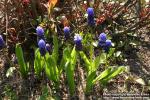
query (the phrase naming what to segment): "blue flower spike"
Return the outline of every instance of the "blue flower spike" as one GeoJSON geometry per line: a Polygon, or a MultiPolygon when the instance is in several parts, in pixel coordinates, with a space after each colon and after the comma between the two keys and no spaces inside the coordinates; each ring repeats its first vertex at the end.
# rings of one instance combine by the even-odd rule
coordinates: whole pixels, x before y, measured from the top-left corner
{"type": "Polygon", "coordinates": [[[63,32],[64,30],[64,35],[66,39],[69,38],[70,32],[70,28],[66,26],[65,28],[64,26],[63,32]]]}
{"type": "Polygon", "coordinates": [[[45,49],[46,44],[44,40],[42,39],[40,40],[39,40],[38,44],[41,55],[42,56],[44,56],[46,53],[46,47],[45,49]]]}
{"type": "Polygon", "coordinates": [[[111,40],[108,40],[105,33],[101,33],[99,36],[99,39],[98,46],[104,49],[106,53],[107,51],[108,53],[110,46],[111,48],[112,44],[111,40]]]}
{"type": "Polygon", "coordinates": [[[47,43],[46,45],[46,49],[49,53],[51,50],[51,45],[47,43]]]}
{"type": "Polygon", "coordinates": [[[111,40],[106,40],[106,45],[107,47],[111,47],[112,45],[112,44],[111,40]]]}
{"type": "Polygon", "coordinates": [[[82,50],[82,38],[79,34],[75,34],[74,39],[75,45],[77,50],[80,50],[78,51],[82,50]]]}
{"type": "Polygon", "coordinates": [[[0,49],[2,49],[5,45],[5,43],[3,39],[2,35],[0,35],[0,49]]]}
{"type": "Polygon", "coordinates": [[[87,17],[88,25],[92,26],[95,25],[94,16],[94,9],[90,7],[87,9],[88,19],[87,17]]]}
{"type": "Polygon", "coordinates": [[[105,33],[101,33],[99,36],[99,41],[105,42],[107,38],[105,33]]]}
{"type": "Polygon", "coordinates": [[[44,29],[40,26],[39,25],[36,29],[37,36],[41,37],[44,36],[44,29]]]}
{"type": "Polygon", "coordinates": [[[88,16],[94,16],[94,9],[90,7],[87,9],[87,12],[88,16]]]}

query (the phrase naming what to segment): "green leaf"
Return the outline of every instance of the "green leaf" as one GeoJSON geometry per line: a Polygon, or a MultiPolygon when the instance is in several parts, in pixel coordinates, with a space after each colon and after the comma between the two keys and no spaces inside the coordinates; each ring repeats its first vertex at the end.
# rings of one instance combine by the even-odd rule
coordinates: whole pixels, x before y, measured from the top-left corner
{"type": "Polygon", "coordinates": [[[63,57],[62,57],[59,69],[60,74],[61,72],[65,67],[66,62],[70,59],[71,59],[70,52],[71,51],[67,48],[66,47],[63,51],[63,57]]]}
{"type": "Polygon", "coordinates": [[[101,62],[100,61],[100,56],[97,56],[94,61],[93,63],[94,69],[95,70],[98,68],[101,62]]]}
{"type": "Polygon", "coordinates": [[[42,89],[42,93],[37,100],[55,100],[51,95],[51,91],[48,86],[43,86],[42,89]]]}
{"type": "Polygon", "coordinates": [[[100,81],[102,84],[106,84],[107,82],[115,77],[119,74],[123,72],[125,69],[125,67],[123,66],[119,66],[121,67],[114,68],[110,73],[110,74],[105,77],[100,81]]]}
{"type": "Polygon", "coordinates": [[[75,48],[76,47],[74,47],[71,53],[71,61],[72,67],[74,70],[75,63],[76,65],[77,54],[75,48]]]}
{"type": "Polygon", "coordinates": [[[65,65],[66,65],[66,70],[65,68],[67,79],[67,81],[69,86],[70,94],[73,95],[75,90],[74,76],[74,70],[71,68],[72,66],[70,61],[67,61],[65,65]]]}
{"type": "Polygon", "coordinates": [[[84,61],[86,65],[88,72],[90,68],[88,67],[91,66],[89,59],[87,58],[83,51],[78,52],[80,53],[80,56],[84,61]]]}
{"type": "Polygon", "coordinates": [[[86,91],[87,93],[90,92],[91,88],[92,90],[93,83],[92,83],[96,76],[96,72],[95,71],[93,72],[89,75],[88,76],[86,82],[87,82],[86,85],[86,91]]]}
{"type": "Polygon", "coordinates": [[[58,53],[59,55],[58,51],[58,47],[59,49],[58,44],[58,40],[57,35],[54,35],[53,38],[54,49],[52,55],[54,59],[55,57],[55,61],[57,64],[58,57],[58,53]]]}
{"type": "Polygon", "coordinates": [[[98,81],[99,81],[108,75],[109,75],[112,69],[110,66],[109,68],[108,68],[105,70],[98,76],[94,79],[92,83],[94,84],[98,81]]]}
{"type": "Polygon", "coordinates": [[[45,61],[44,63],[44,59],[45,58],[41,57],[39,49],[38,48],[35,52],[35,56],[34,65],[35,74],[39,76],[37,77],[40,77],[40,75],[44,67],[45,61]]]}
{"type": "Polygon", "coordinates": [[[94,53],[94,49],[93,45],[90,45],[89,51],[90,57],[90,62],[94,61],[93,60],[94,53]]]}
{"type": "Polygon", "coordinates": [[[46,64],[45,71],[47,76],[49,79],[55,81],[53,82],[58,82],[58,76],[59,72],[58,74],[58,69],[55,61],[53,57],[47,53],[45,56],[47,56],[45,58],[46,62],[45,60],[46,64]]]}
{"type": "Polygon", "coordinates": [[[114,55],[115,49],[116,48],[110,48],[109,52],[107,56],[108,58],[111,57],[112,57],[113,53],[114,55]]]}
{"type": "Polygon", "coordinates": [[[102,53],[100,56],[100,62],[98,63],[102,64],[106,63],[107,59],[106,56],[107,54],[106,53],[102,53]]]}
{"type": "MultiPolygon", "coordinates": [[[[63,58],[66,60],[71,59],[71,57],[70,53],[71,53],[69,48],[68,47],[64,49],[63,54],[63,58]]],[[[73,55],[73,54],[72,53],[72,55],[73,55]]]]}
{"type": "Polygon", "coordinates": [[[70,59],[66,59],[65,67],[66,77],[67,75],[67,80],[69,87],[69,88],[71,95],[73,95],[75,90],[75,86],[74,75],[74,70],[76,63],[77,58],[77,54],[75,48],[75,46],[70,54],[68,51],[67,54],[70,59]]]}
{"type": "Polygon", "coordinates": [[[18,44],[16,44],[16,48],[15,51],[19,65],[20,65],[20,71],[22,76],[25,77],[27,76],[28,72],[28,68],[24,60],[23,53],[21,46],[18,44]]]}

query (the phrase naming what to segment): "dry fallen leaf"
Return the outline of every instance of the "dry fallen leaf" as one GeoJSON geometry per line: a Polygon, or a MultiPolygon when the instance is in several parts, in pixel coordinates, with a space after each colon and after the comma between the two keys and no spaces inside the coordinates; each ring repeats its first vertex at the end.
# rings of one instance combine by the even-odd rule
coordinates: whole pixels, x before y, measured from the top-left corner
{"type": "Polygon", "coordinates": [[[50,15],[51,10],[56,4],[58,1],[59,0],[49,0],[48,3],[48,12],[50,15]]]}

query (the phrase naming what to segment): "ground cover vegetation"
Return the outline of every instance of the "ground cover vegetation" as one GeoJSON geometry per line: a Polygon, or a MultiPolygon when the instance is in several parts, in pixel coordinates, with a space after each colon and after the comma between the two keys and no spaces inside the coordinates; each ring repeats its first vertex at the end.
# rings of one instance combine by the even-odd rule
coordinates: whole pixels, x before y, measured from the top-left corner
{"type": "Polygon", "coordinates": [[[0,3],[0,99],[21,100],[35,99],[44,100],[49,100],[54,99],[58,100],[63,99],[88,100],[96,100],[99,98],[104,98],[104,94],[111,93],[129,93],[150,94],[150,51],[150,40],[149,36],[150,22],[150,10],[149,6],[150,4],[149,0],[1,0],[0,3]]]}

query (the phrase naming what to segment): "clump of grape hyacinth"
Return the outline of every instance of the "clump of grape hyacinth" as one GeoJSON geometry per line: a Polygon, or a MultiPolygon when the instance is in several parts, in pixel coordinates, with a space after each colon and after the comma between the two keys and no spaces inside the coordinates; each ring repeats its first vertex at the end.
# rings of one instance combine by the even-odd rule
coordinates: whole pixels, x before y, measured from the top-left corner
{"type": "Polygon", "coordinates": [[[75,34],[74,39],[75,45],[77,50],[82,50],[82,38],[79,34],[75,34]]]}
{"type": "Polygon", "coordinates": [[[44,56],[46,53],[46,47],[45,49],[46,44],[44,40],[42,39],[40,40],[39,40],[38,44],[41,55],[42,56],[44,56]]]}
{"type": "Polygon", "coordinates": [[[36,33],[38,37],[38,40],[43,39],[44,39],[44,29],[40,26],[39,25],[36,29],[36,33]]]}
{"type": "Polygon", "coordinates": [[[66,39],[69,38],[70,34],[70,28],[66,26],[65,28],[64,26],[63,32],[64,30],[64,35],[66,39]]]}
{"type": "Polygon", "coordinates": [[[2,49],[5,45],[5,43],[3,39],[2,35],[0,35],[0,49],[2,49]]]}
{"type": "Polygon", "coordinates": [[[107,51],[108,53],[110,46],[111,48],[112,44],[111,40],[108,40],[105,33],[101,33],[99,36],[99,39],[98,46],[104,49],[106,53],[107,51]]]}
{"type": "Polygon", "coordinates": [[[87,17],[88,25],[91,25],[89,26],[94,25],[95,25],[94,16],[94,9],[90,7],[87,9],[88,19],[87,17]]]}

